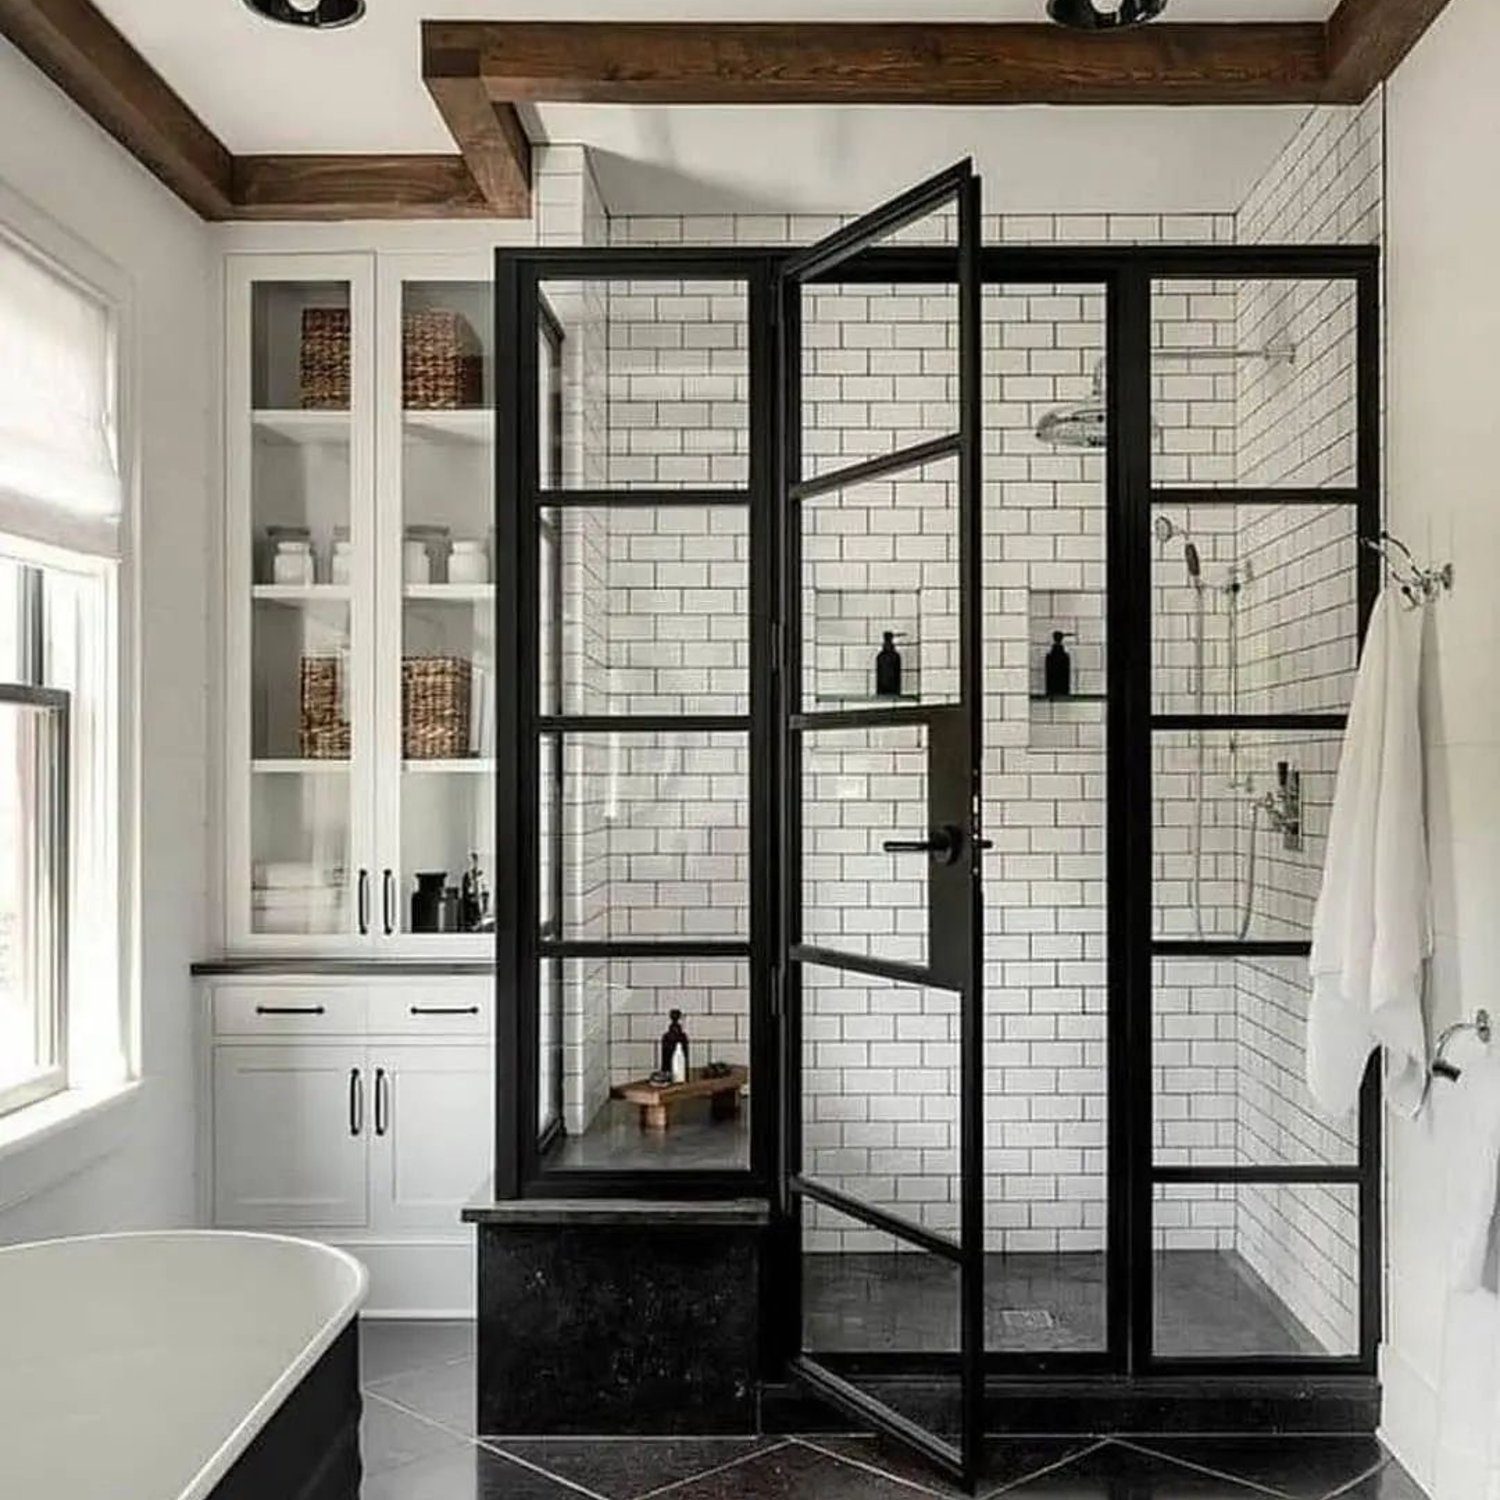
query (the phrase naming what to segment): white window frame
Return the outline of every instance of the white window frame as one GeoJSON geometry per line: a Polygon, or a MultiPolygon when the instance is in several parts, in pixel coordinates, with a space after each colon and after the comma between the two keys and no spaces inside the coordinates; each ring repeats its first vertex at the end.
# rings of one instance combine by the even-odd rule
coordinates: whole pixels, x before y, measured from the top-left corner
{"type": "MultiPolygon", "coordinates": [[[[105,778],[106,804],[92,857],[106,861],[116,954],[112,983],[99,984],[99,969],[85,975],[69,964],[69,987],[63,1001],[68,1069],[63,1093],[77,1097],[77,1108],[94,1108],[130,1088],[141,1074],[139,914],[139,701],[140,683],[138,599],[133,558],[140,508],[134,289],[129,275],[5,184],[0,183],[0,233],[77,283],[107,309],[111,326],[115,425],[122,494],[121,516],[104,543],[97,520],[38,517],[22,537],[0,529],[0,551],[22,564],[92,576],[102,585],[103,637],[98,643],[106,679],[98,708],[99,741],[93,768],[105,778]]],[[[56,1130],[57,1093],[22,1107],[0,1105],[0,1153],[24,1138],[29,1109],[37,1111],[37,1136],[56,1130]]],[[[72,908],[80,862],[75,856],[76,823],[69,840],[70,897],[67,924],[74,951],[80,916],[72,908]]],[[[78,781],[75,758],[70,785],[78,781]]]]}

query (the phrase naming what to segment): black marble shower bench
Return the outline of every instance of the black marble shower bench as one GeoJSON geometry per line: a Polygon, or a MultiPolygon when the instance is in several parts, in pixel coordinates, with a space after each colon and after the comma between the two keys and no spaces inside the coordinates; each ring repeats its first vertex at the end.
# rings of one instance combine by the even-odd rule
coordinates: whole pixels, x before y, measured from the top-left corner
{"type": "Polygon", "coordinates": [[[463,1212],[478,1234],[478,1421],[481,1434],[571,1435],[752,1433],[757,1429],[761,1284],[770,1213],[764,1200],[681,1202],[531,1199],[473,1204],[463,1212]]]}

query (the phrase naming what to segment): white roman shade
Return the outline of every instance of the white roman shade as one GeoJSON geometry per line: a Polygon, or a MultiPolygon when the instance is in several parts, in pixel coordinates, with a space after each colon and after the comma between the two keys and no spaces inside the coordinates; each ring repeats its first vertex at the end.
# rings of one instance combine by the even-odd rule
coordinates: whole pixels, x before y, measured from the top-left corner
{"type": "Polygon", "coordinates": [[[117,434],[115,336],[112,309],[97,293],[7,235],[0,233],[0,531],[44,542],[98,553],[117,554],[123,497],[117,434]]]}

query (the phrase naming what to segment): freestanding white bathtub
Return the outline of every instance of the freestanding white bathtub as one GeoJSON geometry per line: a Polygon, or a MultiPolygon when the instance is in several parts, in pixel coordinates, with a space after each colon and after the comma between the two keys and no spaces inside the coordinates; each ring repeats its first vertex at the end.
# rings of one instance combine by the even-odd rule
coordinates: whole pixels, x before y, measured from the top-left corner
{"type": "Polygon", "coordinates": [[[281,1496],[341,1494],[348,1485],[331,1474],[351,1464],[358,1485],[357,1314],[369,1286],[365,1267],[344,1252],[315,1243],[276,1236],[206,1232],[167,1232],[73,1238],[0,1249],[0,1496],[29,1500],[192,1500],[252,1493],[281,1496]],[[353,1442],[353,1453],[330,1462],[331,1444],[353,1442]],[[321,1465],[326,1473],[306,1483],[293,1472],[321,1465]]]}

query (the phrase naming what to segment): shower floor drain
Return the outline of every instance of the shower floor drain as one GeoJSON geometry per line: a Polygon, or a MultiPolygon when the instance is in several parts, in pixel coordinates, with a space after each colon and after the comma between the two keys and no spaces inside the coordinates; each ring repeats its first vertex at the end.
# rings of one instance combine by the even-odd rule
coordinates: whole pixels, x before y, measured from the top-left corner
{"type": "Polygon", "coordinates": [[[1007,1308],[1000,1311],[1001,1322],[1006,1329],[1017,1332],[1036,1332],[1052,1330],[1056,1327],[1056,1319],[1050,1310],[1039,1308],[1007,1308]]]}

